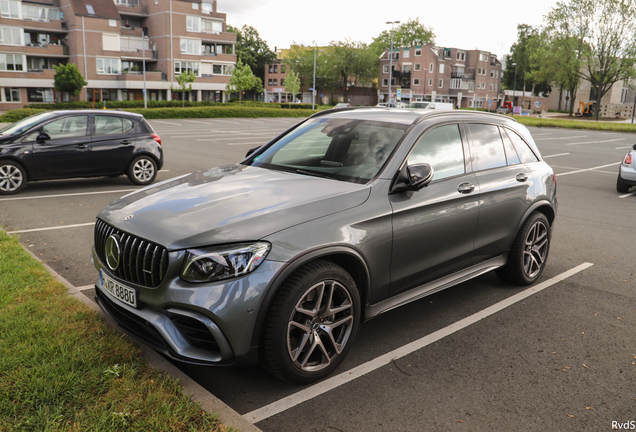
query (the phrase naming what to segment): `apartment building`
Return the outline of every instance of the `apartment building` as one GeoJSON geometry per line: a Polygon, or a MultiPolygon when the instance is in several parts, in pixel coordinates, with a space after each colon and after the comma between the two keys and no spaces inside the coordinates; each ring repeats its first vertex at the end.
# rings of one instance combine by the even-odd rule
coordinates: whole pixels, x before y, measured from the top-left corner
{"type": "Polygon", "coordinates": [[[379,71],[379,98],[382,103],[391,100],[399,102],[433,101],[451,103],[462,108],[473,107],[495,109],[501,96],[500,87],[502,75],[502,65],[495,55],[487,51],[440,47],[429,45],[400,47],[390,52],[388,48],[380,58],[379,71]],[[391,79],[391,95],[389,95],[389,79],[391,79]],[[392,74],[388,73],[392,65],[392,74]]]}
{"type": "Polygon", "coordinates": [[[148,100],[171,100],[185,97],[191,100],[225,101],[225,89],[236,61],[235,49],[236,34],[227,32],[226,14],[217,12],[217,2],[211,0],[0,0],[0,110],[18,108],[28,103],[80,100],[84,101],[143,100],[145,64],[145,87],[148,100]],[[54,65],[75,63],[88,83],[79,96],[74,99],[53,89],[54,65]],[[183,95],[171,91],[171,86],[176,86],[176,75],[190,70],[198,75],[191,93],[183,95]]]}

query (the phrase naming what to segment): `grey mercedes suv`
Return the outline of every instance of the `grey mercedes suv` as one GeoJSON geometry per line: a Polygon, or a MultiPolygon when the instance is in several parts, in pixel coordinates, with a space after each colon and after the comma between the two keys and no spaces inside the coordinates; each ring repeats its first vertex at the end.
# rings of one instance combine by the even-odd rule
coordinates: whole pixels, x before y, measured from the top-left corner
{"type": "Polygon", "coordinates": [[[534,284],[545,268],[557,206],[555,174],[542,158],[527,128],[508,117],[477,112],[363,108],[324,111],[303,121],[251,153],[240,163],[190,174],[147,187],[115,201],[98,213],[92,259],[100,275],[96,282],[96,301],[126,332],[173,359],[202,366],[257,363],[279,378],[302,384],[323,378],[337,367],[353,344],[360,322],[492,270],[505,280],[520,285],[534,284]]]}

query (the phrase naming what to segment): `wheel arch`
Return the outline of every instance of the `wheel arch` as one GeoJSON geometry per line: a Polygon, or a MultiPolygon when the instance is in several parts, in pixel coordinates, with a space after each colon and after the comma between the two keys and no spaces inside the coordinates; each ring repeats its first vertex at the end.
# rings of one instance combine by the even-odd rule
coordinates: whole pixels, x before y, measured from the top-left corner
{"type": "Polygon", "coordinates": [[[271,281],[266,291],[265,297],[259,310],[252,336],[252,347],[258,347],[262,330],[270,305],[279,289],[288,278],[297,270],[308,263],[317,260],[321,260],[328,261],[340,266],[351,275],[355,282],[360,296],[361,306],[361,321],[364,321],[364,306],[368,297],[370,288],[370,275],[368,267],[362,255],[357,251],[349,246],[330,246],[328,247],[312,250],[289,261],[271,281]]]}
{"type": "Polygon", "coordinates": [[[33,177],[32,172],[31,172],[29,167],[24,162],[24,161],[18,158],[10,156],[1,156],[0,159],[0,163],[3,161],[10,161],[20,166],[24,171],[26,175],[26,177],[25,182],[30,181],[33,177]]]}
{"type": "MultiPolygon", "coordinates": [[[[545,215],[548,220],[551,230],[553,227],[554,221],[556,216],[556,212],[551,202],[546,199],[535,202],[524,214],[520,220],[516,228],[515,233],[518,233],[521,228],[525,222],[530,216],[533,213],[537,211],[545,215]]],[[[512,247],[512,242],[508,248],[512,247]]]]}

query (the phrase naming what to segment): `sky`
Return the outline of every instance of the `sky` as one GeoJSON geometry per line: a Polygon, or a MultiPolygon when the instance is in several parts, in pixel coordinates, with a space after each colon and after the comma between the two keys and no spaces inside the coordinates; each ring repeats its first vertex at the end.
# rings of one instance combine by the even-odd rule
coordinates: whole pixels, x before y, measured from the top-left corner
{"type": "Polygon", "coordinates": [[[501,59],[503,54],[509,54],[511,45],[516,41],[517,24],[527,24],[535,26],[542,24],[544,15],[556,4],[556,0],[535,0],[524,4],[515,1],[493,0],[486,2],[466,0],[441,1],[403,0],[397,2],[370,0],[322,0],[318,1],[292,0],[217,0],[217,11],[227,14],[227,23],[235,27],[249,25],[257,29],[262,39],[266,41],[270,48],[287,48],[294,43],[327,45],[332,41],[351,40],[369,43],[384,30],[391,29],[387,21],[407,22],[411,18],[420,18],[420,22],[434,31],[436,45],[464,49],[478,49],[494,53],[501,59]]]}

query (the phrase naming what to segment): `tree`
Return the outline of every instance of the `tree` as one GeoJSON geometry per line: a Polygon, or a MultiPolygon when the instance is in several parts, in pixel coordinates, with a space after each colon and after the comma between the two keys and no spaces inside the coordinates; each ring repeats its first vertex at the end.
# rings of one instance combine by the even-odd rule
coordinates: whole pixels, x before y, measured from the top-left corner
{"type": "Polygon", "coordinates": [[[292,93],[293,100],[295,100],[295,95],[299,92],[300,86],[300,80],[298,74],[291,69],[290,72],[286,75],[285,80],[285,88],[288,93],[292,93]]]}
{"type": "MultiPolygon", "coordinates": [[[[418,46],[426,44],[434,44],[435,36],[433,29],[422,25],[419,18],[410,19],[405,23],[400,24],[394,31],[393,40],[394,46],[403,47],[418,46]]],[[[369,47],[378,58],[391,44],[391,35],[390,30],[383,30],[373,41],[369,47]]]]}
{"type": "Polygon", "coordinates": [[[636,75],[634,68],[636,53],[636,0],[570,0],[566,2],[558,2],[556,7],[548,14],[548,21],[558,34],[575,49],[577,62],[573,62],[574,66],[578,66],[580,77],[590,83],[597,103],[596,120],[598,120],[601,100],[616,82],[628,79],[636,75]]]}
{"type": "Polygon", "coordinates": [[[262,82],[259,77],[255,77],[249,65],[245,64],[239,59],[232,72],[229,82],[226,87],[228,91],[239,93],[239,104],[241,104],[243,92],[251,90],[260,86],[260,91],[262,91],[262,82]]]}
{"type": "Polygon", "coordinates": [[[250,66],[252,73],[263,81],[265,74],[265,65],[273,63],[276,59],[276,55],[269,47],[265,41],[261,39],[257,30],[253,27],[245,25],[240,29],[228,25],[228,32],[237,33],[237,41],[235,48],[237,59],[250,66]]]}
{"type": "Polygon", "coordinates": [[[346,39],[345,41],[332,42],[326,50],[328,54],[325,68],[332,71],[332,75],[342,89],[346,100],[350,86],[371,85],[377,76],[378,64],[378,59],[374,54],[367,44],[346,39]]]}
{"type": "Polygon", "coordinates": [[[59,91],[66,92],[74,96],[76,96],[80,94],[83,87],[89,84],[88,83],[81,74],[76,64],[71,63],[67,64],[62,64],[58,66],[54,65],[53,67],[55,71],[54,80],[54,88],[59,91]]]}
{"type": "Polygon", "coordinates": [[[192,84],[196,79],[196,74],[192,71],[184,72],[176,76],[175,80],[176,78],[178,85],[177,87],[172,86],[170,87],[172,92],[182,92],[182,102],[183,102],[182,106],[185,106],[185,93],[189,93],[193,89],[192,84]]]}

